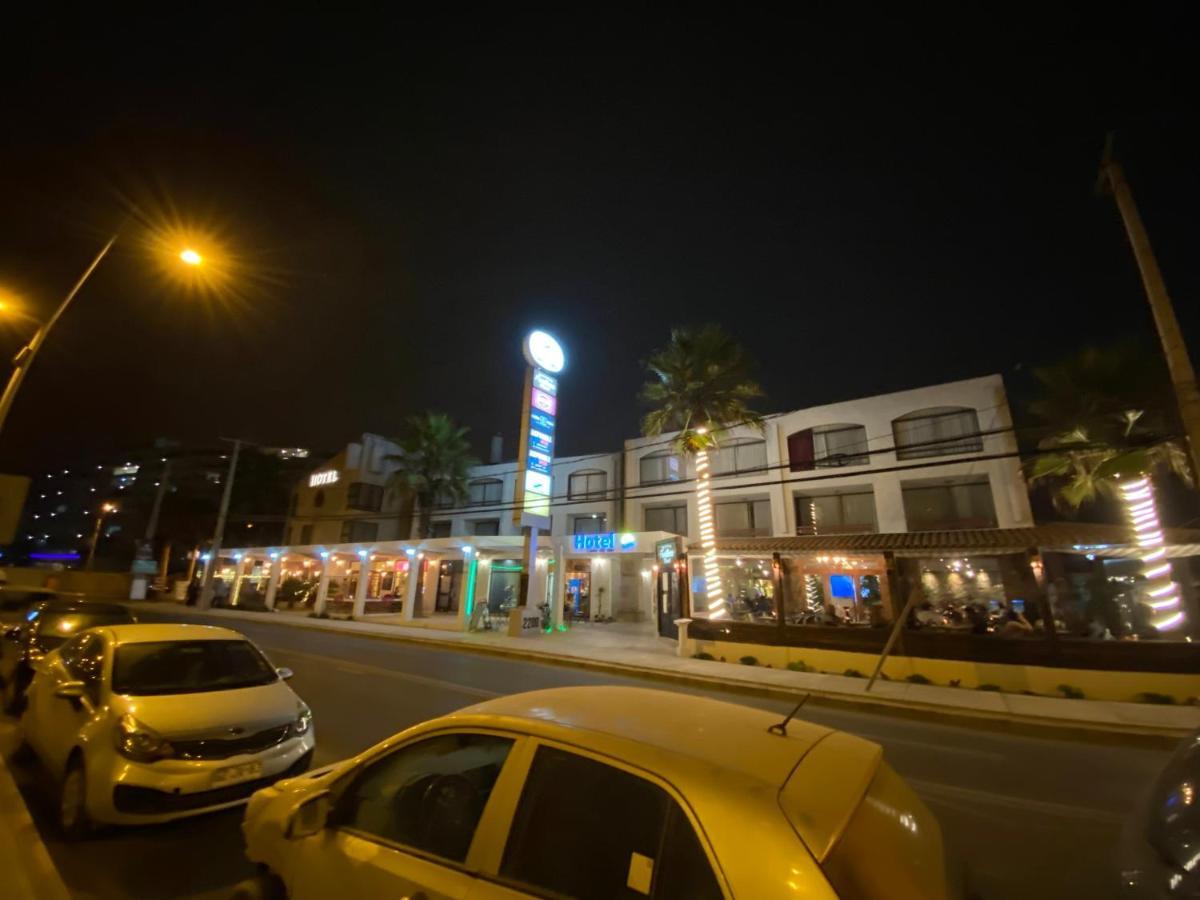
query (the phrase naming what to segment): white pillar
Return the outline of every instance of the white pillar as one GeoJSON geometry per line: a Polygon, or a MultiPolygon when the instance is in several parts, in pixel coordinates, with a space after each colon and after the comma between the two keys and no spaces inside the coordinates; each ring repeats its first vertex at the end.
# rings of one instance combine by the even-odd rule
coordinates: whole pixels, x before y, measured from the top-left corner
{"type": "Polygon", "coordinates": [[[552,633],[556,633],[562,629],[566,579],[566,540],[561,540],[555,545],[554,567],[552,579],[552,589],[550,595],[550,613],[552,633]]]}
{"type": "Polygon", "coordinates": [[[264,602],[267,609],[274,610],[276,596],[281,579],[282,565],[281,558],[277,556],[271,560],[270,570],[264,602]]]}
{"type": "Polygon", "coordinates": [[[365,611],[365,603],[370,577],[370,553],[365,557],[359,554],[359,572],[356,586],[356,590],[352,608],[352,618],[357,619],[362,617],[365,611]]]}
{"type": "Polygon", "coordinates": [[[406,580],[405,595],[402,610],[402,620],[413,620],[422,560],[415,555],[408,557],[409,567],[406,580]]]}
{"type": "Polygon", "coordinates": [[[464,554],[463,567],[460,580],[457,610],[457,626],[459,630],[466,630],[467,618],[467,608],[471,603],[470,591],[473,587],[470,576],[471,568],[475,563],[475,554],[464,554]]]}
{"type": "Polygon", "coordinates": [[[252,566],[252,561],[245,559],[236,560],[234,580],[229,599],[229,605],[232,607],[237,605],[244,576],[243,571],[245,566],[249,561],[252,566]]]}
{"type": "Polygon", "coordinates": [[[314,604],[314,613],[320,615],[324,613],[326,608],[328,588],[330,576],[331,559],[323,559],[322,570],[318,583],[317,592],[314,604]]]}

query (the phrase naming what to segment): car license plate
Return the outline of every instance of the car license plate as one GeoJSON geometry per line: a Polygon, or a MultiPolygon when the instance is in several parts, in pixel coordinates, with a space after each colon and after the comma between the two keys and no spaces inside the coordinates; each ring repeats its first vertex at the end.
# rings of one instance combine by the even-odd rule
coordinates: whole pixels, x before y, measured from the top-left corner
{"type": "Polygon", "coordinates": [[[218,769],[213,773],[212,782],[214,787],[223,786],[256,778],[261,776],[262,768],[261,761],[252,761],[218,769]]]}

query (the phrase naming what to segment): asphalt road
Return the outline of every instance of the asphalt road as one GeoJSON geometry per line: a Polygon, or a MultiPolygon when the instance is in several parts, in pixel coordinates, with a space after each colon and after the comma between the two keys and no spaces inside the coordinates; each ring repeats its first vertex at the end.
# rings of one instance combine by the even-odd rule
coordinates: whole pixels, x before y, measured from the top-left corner
{"type": "MultiPolygon", "coordinates": [[[[807,706],[802,717],[880,742],[889,760],[938,815],[949,845],[965,859],[981,898],[1105,897],[1116,895],[1115,847],[1122,822],[1166,759],[1167,751],[1022,735],[921,721],[881,713],[807,706]]],[[[628,684],[670,689],[660,682],[607,675],[582,670],[265,623],[238,625],[279,665],[294,669],[293,687],[313,709],[318,735],[316,765],[344,758],[409,725],[497,695],[562,685],[628,684]]],[[[242,856],[239,810],[156,827],[111,830],[79,845],[63,845],[48,823],[41,829],[71,891],[85,898],[221,897],[252,870],[242,856]]],[[[36,820],[49,823],[51,787],[35,769],[14,766],[36,820]]],[[[786,713],[788,703],[708,690],[694,692],[786,713]]]]}

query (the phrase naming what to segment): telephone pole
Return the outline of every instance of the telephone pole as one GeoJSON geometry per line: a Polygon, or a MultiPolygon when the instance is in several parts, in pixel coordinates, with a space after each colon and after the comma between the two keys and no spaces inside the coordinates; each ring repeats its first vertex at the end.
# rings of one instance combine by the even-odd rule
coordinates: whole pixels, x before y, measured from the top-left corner
{"type": "Polygon", "coordinates": [[[1107,139],[1100,169],[1101,180],[1110,188],[1119,211],[1138,266],[1159,335],[1177,401],[1181,422],[1186,436],[1194,480],[1200,485],[1200,390],[1176,316],[1147,233],[1121,165],[1116,161],[1112,149],[1112,134],[1107,139]]]}
{"type": "Polygon", "coordinates": [[[225,527],[240,450],[243,442],[239,439],[232,440],[233,447],[221,499],[213,538],[209,552],[210,556],[204,571],[198,604],[200,608],[205,609],[211,606],[213,594],[213,578],[218,565],[225,527]]]}

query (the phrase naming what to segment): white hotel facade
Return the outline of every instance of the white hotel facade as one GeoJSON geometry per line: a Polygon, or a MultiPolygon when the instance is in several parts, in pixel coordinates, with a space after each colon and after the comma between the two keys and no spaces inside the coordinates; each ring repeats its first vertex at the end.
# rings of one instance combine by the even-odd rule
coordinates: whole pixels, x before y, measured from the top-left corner
{"type": "MultiPolygon", "coordinates": [[[[716,530],[718,539],[1020,527],[1034,524],[1002,378],[994,375],[768,415],[762,433],[735,427],[711,456],[716,530]]],[[[486,602],[495,612],[512,604],[514,558],[520,558],[521,536],[511,514],[518,466],[512,462],[492,462],[472,469],[467,502],[434,509],[432,539],[418,536],[414,513],[392,482],[399,447],[384,438],[367,433],[317,469],[295,490],[285,533],[288,546],[225,551],[222,572],[232,578],[234,603],[247,581],[272,605],[281,579],[297,573],[297,562],[319,581],[317,608],[343,601],[356,616],[370,612],[375,600],[394,600],[407,619],[446,614],[464,628],[473,609],[486,602]],[[419,559],[423,578],[406,577],[419,559]]],[[[620,451],[555,459],[551,531],[541,539],[538,576],[556,623],[561,615],[628,620],[655,620],[655,544],[677,534],[681,558],[700,533],[691,464],[671,452],[669,437],[628,439],[620,451]],[[599,543],[584,536],[612,534],[626,539],[599,543]]]]}

